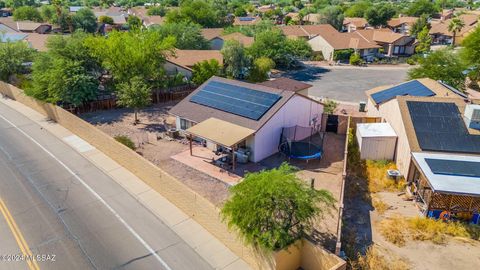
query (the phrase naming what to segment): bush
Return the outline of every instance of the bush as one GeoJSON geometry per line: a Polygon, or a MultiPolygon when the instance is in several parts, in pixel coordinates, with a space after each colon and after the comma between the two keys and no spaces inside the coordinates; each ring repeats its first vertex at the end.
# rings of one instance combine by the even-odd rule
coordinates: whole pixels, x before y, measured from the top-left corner
{"type": "Polygon", "coordinates": [[[351,56],[354,52],[354,50],[352,49],[345,49],[343,50],[335,50],[333,56],[333,60],[336,61],[345,61],[349,60],[351,56]]]}
{"type": "Polygon", "coordinates": [[[114,139],[124,145],[133,150],[137,149],[134,143],[128,136],[122,135],[117,135],[119,136],[115,136],[114,139]]]}
{"type": "Polygon", "coordinates": [[[352,65],[358,66],[363,64],[363,60],[362,59],[358,53],[355,53],[351,55],[349,59],[349,63],[352,65]]]}
{"type": "Polygon", "coordinates": [[[315,54],[312,59],[314,61],[324,61],[325,59],[322,53],[317,53],[319,54],[315,54]]]}

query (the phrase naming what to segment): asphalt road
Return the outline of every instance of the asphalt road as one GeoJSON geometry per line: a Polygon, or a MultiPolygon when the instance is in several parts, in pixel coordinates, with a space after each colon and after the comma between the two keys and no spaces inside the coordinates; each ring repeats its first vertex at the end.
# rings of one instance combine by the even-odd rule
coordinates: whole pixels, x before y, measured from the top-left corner
{"type": "Polygon", "coordinates": [[[397,84],[405,81],[407,77],[407,68],[403,67],[351,67],[347,66],[335,67],[316,67],[307,65],[307,67],[301,70],[295,71],[285,74],[285,76],[314,85],[310,89],[309,93],[314,96],[342,101],[357,103],[361,101],[366,101],[367,98],[364,92],[375,87],[384,85],[397,84]]]}
{"type": "Polygon", "coordinates": [[[62,141],[58,139],[24,116],[0,103],[0,269],[37,269],[34,265],[18,257],[13,261],[9,261],[1,255],[22,254],[22,250],[31,250],[32,256],[43,255],[36,264],[42,269],[190,269],[212,269],[209,265],[177,235],[108,176],[62,141]]]}

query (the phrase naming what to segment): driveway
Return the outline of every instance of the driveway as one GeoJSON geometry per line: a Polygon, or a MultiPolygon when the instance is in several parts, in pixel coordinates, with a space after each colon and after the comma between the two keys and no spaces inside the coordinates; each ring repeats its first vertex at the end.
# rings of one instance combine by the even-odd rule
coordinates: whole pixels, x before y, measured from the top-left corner
{"type": "Polygon", "coordinates": [[[374,67],[328,66],[319,66],[307,65],[306,68],[286,73],[284,76],[313,85],[310,91],[311,95],[322,98],[326,98],[340,101],[357,103],[361,101],[366,101],[365,91],[378,86],[401,83],[407,79],[407,73],[408,67],[404,66],[374,67]]]}

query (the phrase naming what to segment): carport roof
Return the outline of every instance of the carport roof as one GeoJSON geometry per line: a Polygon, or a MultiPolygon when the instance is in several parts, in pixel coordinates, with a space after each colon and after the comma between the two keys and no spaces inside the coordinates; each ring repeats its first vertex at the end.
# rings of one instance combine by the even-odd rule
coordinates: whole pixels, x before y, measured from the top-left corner
{"type": "Polygon", "coordinates": [[[255,130],[247,128],[225,121],[212,117],[198,124],[193,126],[186,130],[187,133],[200,137],[224,146],[228,147],[232,147],[248,137],[255,133],[255,130]]]}

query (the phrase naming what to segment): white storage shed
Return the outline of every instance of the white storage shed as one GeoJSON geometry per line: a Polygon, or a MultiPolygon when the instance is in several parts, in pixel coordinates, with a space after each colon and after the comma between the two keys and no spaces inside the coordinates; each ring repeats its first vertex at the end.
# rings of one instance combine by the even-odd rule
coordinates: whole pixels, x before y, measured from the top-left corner
{"type": "Polygon", "coordinates": [[[358,123],[357,126],[356,136],[358,142],[361,159],[380,160],[393,160],[394,158],[397,138],[397,136],[393,128],[387,123],[358,123]]]}

